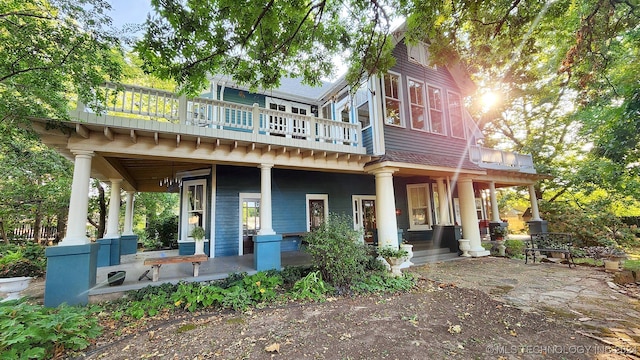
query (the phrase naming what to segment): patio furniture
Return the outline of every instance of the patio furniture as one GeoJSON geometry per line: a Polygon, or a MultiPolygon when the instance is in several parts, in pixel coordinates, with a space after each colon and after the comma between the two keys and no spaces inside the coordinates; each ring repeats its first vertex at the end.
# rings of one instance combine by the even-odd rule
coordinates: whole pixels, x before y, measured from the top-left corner
{"type": "Polygon", "coordinates": [[[152,275],[152,281],[154,282],[158,281],[159,275],[159,271],[160,267],[164,264],[172,264],[190,262],[193,264],[193,276],[196,277],[199,275],[199,269],[200,263],[208,261],[208,256],[205,254],[198,255],[193,255],[173,256],[167,257],[149,258],[144,260],[144,265],[151,265],[153,270],[152,275]]]}
{"type": "Polygon", "coordinates": [[[563,253],[571,269],[571,265],[576,266],[571,250],[572,244],[571,234],[563,233],[538,233],[536,234],[531,234],[530,239],[526,241],[525,256],[525,264],[527,263],[530,255],[533,259],[534,264],[536,260],[536,256],[546,252],[548,254],[553,253],[563,253]]]}

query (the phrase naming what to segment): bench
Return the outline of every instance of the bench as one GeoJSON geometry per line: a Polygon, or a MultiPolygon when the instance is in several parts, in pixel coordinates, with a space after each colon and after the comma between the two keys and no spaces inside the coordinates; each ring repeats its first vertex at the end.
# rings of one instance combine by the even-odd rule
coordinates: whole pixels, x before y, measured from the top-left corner
{"type": "Polygon", "coordinates": [[[525,252],[525,264],[527,263],[530,256],[533,258],[533,263],[535,263],[537,255],[544,253],[560,253],[564,254],[571,269],[571,265],[576,266],[574,262],[572,251],[572,243],[571,234],[565,233],[538,233],[536,234],[531,234],[530,239],[526,241],[525,252]]]}
{"type": "Polygon", "coordinates": [[[205,254],[201,254],[199,255],[193,255],[173,256],[167,257],[149,258],[144,260],[144,265],[151,265],[153,270],[152,275],[152,281],[154,282],[158,281],[159,275],[159,270],[162,264],[171,264],[191,262],[193,265],[193,276],[196,277],[199,275],[199,269],[200,263],[208,261],[208,256],[205,254]]]}

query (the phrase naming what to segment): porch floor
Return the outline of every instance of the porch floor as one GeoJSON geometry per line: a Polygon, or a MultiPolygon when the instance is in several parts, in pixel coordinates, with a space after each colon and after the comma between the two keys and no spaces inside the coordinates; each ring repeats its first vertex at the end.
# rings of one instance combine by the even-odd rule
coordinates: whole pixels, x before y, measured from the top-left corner
{"type": "MultiPolygon", "coordinates": [[[[257,272],[254,267],[254,254],[239,256],[230,256],[210,258],[207,262],[200,264],[199,277],[193,277],[193,268],[192,263],[164,264],[160,269],[158,282],[153,282],[147,278],[151,277],[151,270],[143,279],[138,280],[146,270],[150,270],[151,266],[145,266],[143,261],[147,258],[178,255],[178,250],[169,250],[142,252],[122,256],[120,265],[101,267],[97,268],[96,277],[96,284],[89,292],[89,297],[140,289],[152,285],[156,286],[165,283],[177,283],[181,281],[207,281],[224,279],[231,273],[245,272],[252,275],[257,272]],[[108,273],[115,271],[127,271],[123,285],[109,286],[107,279],[108,273]]],[[[311,257],[303,251],[289,251],[281,253],[281,266],[298,266],[311,264],[311,257]]],[[[436,249],[432,244],[421,242],[415,242],[413,250],[416,257],[422,252],[428,252],[434,250],[442,250],[438,253],[446,253],[448,249],[436,249]]],[[[451,253],[452,258],[433,258],[433,261],[456,259],[462,259],[451,253]]]]}

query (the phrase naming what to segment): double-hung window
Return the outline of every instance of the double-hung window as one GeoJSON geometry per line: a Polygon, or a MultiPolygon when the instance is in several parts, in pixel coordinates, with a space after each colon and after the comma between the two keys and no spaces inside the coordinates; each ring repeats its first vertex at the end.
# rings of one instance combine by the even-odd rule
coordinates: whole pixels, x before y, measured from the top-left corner
{"type": "Polygon", "coordinates": [[[422,230],[429,229],[433,220],[431,212],[431,205],[429,188],[429,184],[423,183],[425,184],[413,184],[407,185],[407,192],[409,211],[410,224],[409,225],[409,230],[422,230]]]}
{"type": "Polygon", "coordinates": [[[462,113],[462,101],[460,95],[456,93],[452,92],[448,92],[447,95],[448,101],[449,119],[450,117],[451,135],[454,137],[461,138],[465,138],[465,130],[462,113]]]}
{"type": "Polygon", "coordinates": [[[403,126],[401,113],[402,109],[400,89],[401,87],[401,82],[399,74],[388,73],[383,76],[385,103],[385,124],[403,126]]]}
{"type": "Polygon", "coordinates": [[[428,88],[429,116],[430,115],[431,128],[430,128],[433,133],[442,134],[446,134],[445,130],[445,126],[443,112],[443,108],[442,89],[429,85],[428,88]]]}
{"type": "Polygon", "coordinates": [[[408,79],[408,85],[410,108],[411,123],[412,129],[423,130],[428,130],[428,122],[425,104],[425,94],[424,92],[425,88],[424,83],[412,79],[408,79]]]}

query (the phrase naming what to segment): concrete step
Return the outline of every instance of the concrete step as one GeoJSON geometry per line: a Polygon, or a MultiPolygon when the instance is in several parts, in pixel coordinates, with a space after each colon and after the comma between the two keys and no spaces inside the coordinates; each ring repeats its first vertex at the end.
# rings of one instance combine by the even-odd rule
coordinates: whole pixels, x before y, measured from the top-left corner
{"type": "Polygon", "coordinates": [[[443,254],[449,253],[451,251],[447,248],[431,248],[433,249],[418,250],[414,250],[413,252],[413,256],[414,258],[419,257],[443,254]]]}
{"type": "Polygon", "coordinates": [[[447,250],[446,251],[433,254],[420,255],[418,256],[414,255],[414,256],[411,260],[414,264],[414,266],[418,266],[430,263],[434,263],[439,262],[456,260],[465,259],[461,257],[456,253],[449,252],[448,248],[443,250],[447,250]]]}

